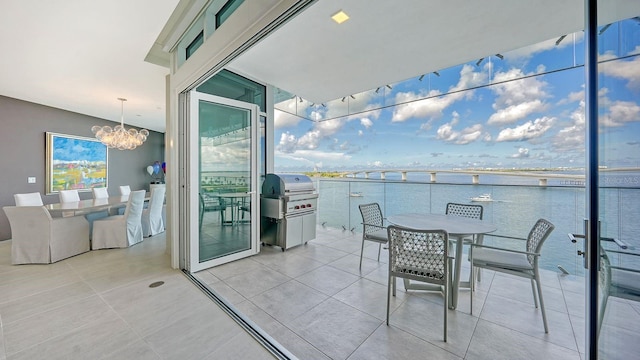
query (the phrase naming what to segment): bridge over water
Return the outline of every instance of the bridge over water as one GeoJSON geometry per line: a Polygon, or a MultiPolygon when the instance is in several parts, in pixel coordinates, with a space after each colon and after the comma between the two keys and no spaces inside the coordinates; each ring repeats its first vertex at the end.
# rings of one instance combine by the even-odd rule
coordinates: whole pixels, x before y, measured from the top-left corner
{"type": "MultiPolygon", "coordinates": [[[[470,175],[473,184],[480,184],[480,175],[498,175],[522,177],[537,178],[539,186],[546,186],[548,179],[566,179],[584,182],[585,178],[584,174],[553,173],[553,170],[547,171],[519,171],[475,169],[445,170],[413,169],[373,169],[369,170],[362,170],[346,171],[341,174],[341,177],[358,178],[360,174],[366,179],[371,178],[371,174],[379,174],[379,179],[386,180],[386,173],[401,173],[401,181],[406,181],[409,173],[419,173],[430,174],[430,181],[436,183],[438,173],[470,175]]],[[[632,168],[605,168],[599,170],[602,172],[636,172],[640,171],[640,167],[632,168]]]]}

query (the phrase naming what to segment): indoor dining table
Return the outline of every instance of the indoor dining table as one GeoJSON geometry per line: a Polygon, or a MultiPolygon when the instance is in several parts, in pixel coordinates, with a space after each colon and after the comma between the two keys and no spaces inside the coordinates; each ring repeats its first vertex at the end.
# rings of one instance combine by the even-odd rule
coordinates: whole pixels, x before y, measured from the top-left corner
{"type": "MultiPolygon", "coordinates": [[[[115,207],[126,205],[129,197],[127,194],[123,196],[112,196],[107,198],[89,199],[72,202],[64,202],[45,205],[46,209],[53,214],[60,214],[63,212],[79,212],[83,214],[91,212],[100,211],[115,207]]],[[[146,197],[145,201],[149,199],[146,197]]]]}
{"type": "MultiPolygon", "coordinates": [[[[451,309],[456,309],[458,298],[458,292],[460,285],[460,278],[463,247],[463,239],[472,235],[476,241],[481,241],[481,237],[485,234],[493,232],[497,230],[495,225],[485,221],[452,215],[408,213],[388,216],[387,221],[392,224],[417,230],[444,230],[448,233],[450,240],[455,240],[456,245],[455,262],[451,287],[449,303],[451,309]]],[[[409,283],[407,289],[433,289],[427,284],[415,284],[409,283]]]]}

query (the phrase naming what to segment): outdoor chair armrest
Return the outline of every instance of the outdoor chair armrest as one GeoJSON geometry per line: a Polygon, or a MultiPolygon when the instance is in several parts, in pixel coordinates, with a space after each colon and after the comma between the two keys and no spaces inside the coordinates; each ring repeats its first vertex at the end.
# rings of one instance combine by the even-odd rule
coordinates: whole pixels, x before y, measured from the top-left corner
{"type": "Polygon", "coordinates": [[[374,227],[382,229],[386,229],[388,227],[384,226],[379,226],[379,225],[364,223],[365,222],[361,223],[362,225],[374,227]]]}
{"type": "Polygon", "coordinates": [[[610,269],[614,269],[626,271],[635,273],[639,273],[640,275],[640,269],[624,268],[625,267],[615,266],[610,266],[610,269]]]}
{"type": "Polygon", "coordinates": [[[613,253],[621,255],[638,256],[640,256],[640,253],[629,252],[616,250],[605,249],[606,252],[613,253]]]}
{"type": "Polygon", "coordinates": [[[515,250],[498,247],[491,246],[479,244],[471,244],[472,247],[478,247],[492,249],[508,252],[536,256],[540,256],[540,253],[536,253],[524,251],[515,250]]]}
{"type": "Polygon", "coordinates": [[[508,239],[525,241],[527,240],[526,238],[509,236],[504,235],[492,234],[485,234],[482,236],[486,237],[490,237],[503,238],[508,239]]]}

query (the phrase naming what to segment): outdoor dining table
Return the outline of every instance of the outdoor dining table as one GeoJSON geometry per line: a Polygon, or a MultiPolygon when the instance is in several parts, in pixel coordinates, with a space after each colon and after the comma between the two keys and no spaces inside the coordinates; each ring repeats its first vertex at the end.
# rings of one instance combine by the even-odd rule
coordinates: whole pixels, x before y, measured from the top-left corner
{"type": "Polygon", "coordinates": [[[240,202],[249,197],[251,194],[247,192],[234,192],[230,193],[211,193],[210,196],[219,198],[224,200],[225,204],[231,207],[231,221],[226,224],[229,225],[234,225],[238,224],[241,220],[237,218],[241,215],[237,214],[238,210],[241,205],[240,202]]]}
{"type": "MultiPolygon", "coordinates": [[[[497,230],[495,225],[485,221],[452,215],[408,213],[388,216],[387,221],[392,224],[416,230],[444,230],[448,233],[450,240],[455,240],[456,247],[454,267],[449,302],[451,310],[457,308],[458,292],[460,285],[460,278],[463,247],[463,239],[472,235],[475,241],[481,241],[483,234],[491,233],[497,230]]],[[[419,289],[432,290],[434,285],[426,284],[420,284],[405,282],[407,289],[419,289]]]]}

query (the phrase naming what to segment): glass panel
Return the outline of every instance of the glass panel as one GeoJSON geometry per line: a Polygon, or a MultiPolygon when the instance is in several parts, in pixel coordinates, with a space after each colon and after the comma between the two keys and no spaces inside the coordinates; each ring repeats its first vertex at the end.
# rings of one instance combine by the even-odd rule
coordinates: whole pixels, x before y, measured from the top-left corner
{"type": "Polygon", "coordinates": [[[251,180],[251,139],[250,124],[251,114],[249,110],[208,102],[200,100],[199,105],[199,130],[200,147],[199,176],[200,180],[199,249],[199,261],[203,262],[250,249],[251,244],[250,217],[248,213],[251,207],[249,195],[251,180]]]}
{"type": "Polygon", "coordinates": [[[222,70],[210,78],[195,89],[200,92],[223,97],[257,105],[263,112],[266,111],[266,90],[265,86],[227,70],[222,70]]]}
{"type": "Polygon", "coordinates": [[[640,261],[638,236],[640,211],[640,174],[637,170],[638,135],[640,131],[637,75],[640,71],[640,56],[631,54],[637,51],[639,21],[632,19],[599,28],[598,52],[602,60],[612,60],[600,63],[598,70],[599,111],[598,118],[599,191],[600,249],[600,260],[598,324],[598,355],[601,359],[635,357],[637,353],[637,345],[640,334],[637,324],[640,319],[637,310],[640,306],[640,291],[636,285],[640,283],[640,261]],[[611,61],[620,56],[624,58],[611,61]],[[615,171],[622,168],[626,171],[615,171]]]}
{"type": "Polygon", "coordinates": [[[245,0],[229,0],[223,7],[216,15],[216,28],[220,27],[243,2],[245,0]]]}
{"type": "Polygon", "coordinates": [[[187,59],[203,44],[204,40],[203,31],[201,31],[191,43],[187,46],[185,50],[186,54],[186,59],[187,59]]]}

